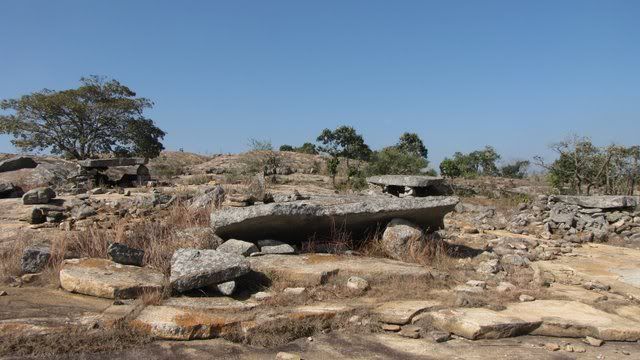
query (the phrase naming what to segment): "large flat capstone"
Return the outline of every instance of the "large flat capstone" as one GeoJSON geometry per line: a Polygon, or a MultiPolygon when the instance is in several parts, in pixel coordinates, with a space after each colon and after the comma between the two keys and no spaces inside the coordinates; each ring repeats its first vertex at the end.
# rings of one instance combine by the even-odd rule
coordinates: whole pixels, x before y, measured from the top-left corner
{"type": "Polygon", "coordinates": [[[409,175],[383,175],[379,176],[366,177],[366,181],[369,183],[382,186],[396,186],[419,187],[425,187],[442,184],[444,180],[442,177],[427,176],[409,175]]]}
{"type": "Polygon", "coordinates": [[[217,234],[225,239],[232,238],[255,241],[265,239],[289,240],[298,242],[310,239],[330,239],[340,232],[345,232],[354,237],[364,236],[384,227],[392,218],[400,218],[408,220],[428,231],[435,231],[443,227],[443,217],[452,210],[459,201],[457,197],[440,196],[416,198],[396,198],[384,196],[355,196],[333,196],[321,197],[284,203],[274,203],[236,208],[228,208],[213,211],[211,215],[211,223],[217,234]]]}
{"type": "Polygon", "coordinates": [[[640,196],[615,196],[611,195],[585,196],[557,195],[559,196],[554,196],[554,199],[563,203],[577,205],[586,208],[610,209],[621,208],[625,208],[638,207],[640,203],[640,196]]]}
{"type": "Polygon", "coordinates": [[[87,168],[104,168],[120,166],[127,166],[144,165],[148,162],[146,158],[113,158],[109,159],[93,159],[83,160],[78,162],[80,166],[87,168]]]}

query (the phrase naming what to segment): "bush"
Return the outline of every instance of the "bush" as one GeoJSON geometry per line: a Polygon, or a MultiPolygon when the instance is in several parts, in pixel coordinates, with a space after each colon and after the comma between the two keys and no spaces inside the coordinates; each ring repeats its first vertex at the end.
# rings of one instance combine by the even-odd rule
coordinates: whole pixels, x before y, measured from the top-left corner
{"type": "Polygon", "coordinates": [[[423,157],[402,151],[395,147],[388,147],[374,153],[371,161],[366,168],[365,172],[369,175],[382,175],[389,174],[412,175],[420,174],[422,169],[428,166],[427,160],[423,157]]]}

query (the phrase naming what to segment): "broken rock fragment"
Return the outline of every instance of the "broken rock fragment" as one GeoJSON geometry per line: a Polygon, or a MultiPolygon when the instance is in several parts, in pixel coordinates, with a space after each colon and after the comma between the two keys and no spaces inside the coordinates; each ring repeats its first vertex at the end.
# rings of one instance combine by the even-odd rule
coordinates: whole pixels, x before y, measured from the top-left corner
{"type": "Polygon", "coordinates": [[[108,246],[107,252],[110,259],[115,262],[120,264],[127,265],[142,266],[143,263],[144,251],[139,249],[132,248],[120,243],[113,243],[108,246]]]}
{"type": "Polygon", "coordinates": [[[249,272],[250,270],[250,264],[243,256],[214,250],[183,249],[179,249],[174,252],[171,262],[171,273],[170,280],[172,288],[178,292],[182,292],[232,280],[249,272]]]}
{"type": "Polygon", "coordinates": [[[250,256],[250,255],[259,251],[255,244],[248,242],[235,239],[230,239],[218,246],[217,250],[221,252],[245,256],[250,256]]]}

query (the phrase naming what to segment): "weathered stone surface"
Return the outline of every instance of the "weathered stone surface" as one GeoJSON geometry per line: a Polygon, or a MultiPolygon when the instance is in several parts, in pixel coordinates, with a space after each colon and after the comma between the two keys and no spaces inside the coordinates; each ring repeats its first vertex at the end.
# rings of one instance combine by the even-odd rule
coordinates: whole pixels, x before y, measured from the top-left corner
{"type": "Polygon", "coordinates": [[[77,220],[81,220],[96,215],[97,213],[96,209],[90,206],[83,204],[79,206],[74,208],[71,212],[73,218],[77,220]]]}
{"type": "Polygon", "coordinates": [[[232,280],[250,271],[250,264],[243,256],[226,253],[215,250],[179,249],[174,252],[171,262],[171,272],[170,281],[174,290],[180,292],[203,287],[208,285],[217,284],[232,280]]]}
{"type": "Polygon", "coordinates": [[[286,243],[280,241],[274,240],[259,240],[258,245],[262,254],[294,254],[296,251],[294,247],[286,243]]]}
{"type": "Polygon", "coordinates": [[[113,243],[108,246],[107,252],[110,259],[115,262],[120,264],[127,265],[142,266],[143,262],[144,254],[144,250],[137,249],[129,247],[123,244],[117,243],[113,243]]]}
{"type": "Polygon", "coordinates": [[[18,170],[28,168],[35,168],[38,164],[30,157],[19,156],[0,161],[0,172],[5,172],[18,170]]]}
{"type": "Polygon", "coordinates": [[[223,238],[238,238],[257,241],[266,238],[280,240],[303,241],[313,236],[320,237],[331,235],[331,231],[337,228],[348,232],[357,237],[384,225],[394,218],[402,218],[412,222],[431,232],[442,228],[444,215],[453,210],[459,199],[455,197],[393,198],[382,196],[337,196],[337,195],[283,203],[274,203],[213,211],[211,215],[211,223],[217,234],[223,238]]]}
{"type": "Polygon", "coordinates": [[[88,168],[104,168],[120,166],[126,166],[145,165],[149,161],[145,158],[112,158],[110,159],[91,159],[79,161],[78,164],[83,167],[88,168]]]}
{"type": "Polygon", "coordinates": [[[23,250],[21,261],[21,269],[23,273],[37,273],[42,271],[51,257],[51,249],[47,246],[41,245],[37,246],[29,247],[23,250]]]}
{"type": "Polygon", "coordinates": [[[434,326],[440,329],[472,340],[479,339],[495,339],[515,336],[529,333],[542,324],[540,320],[534,320],[528,321],[512,316],[484,308],[459,308],[436,311],[429,314],[433,322],[434,326]]]}
{"type": "Polygon", "coordinates": [[[426,301],[418,300],[401,300],[399,301],[390,301],[379,306],[372,311],[373,314],[377,315],[382,322],[400,325],[408,324],[412,319],[415,316],[420,313],[434,308],[440,305],[440,303],[436,301],[424,300],[426,301]]]}
{"type": "Polygon", "coordinates": [[[581,337],[590,336],[604,340],[613,341],[636,341],[640,339],[640,323],[617,315],[604,312],[589,305],[574,301],[552,300],[537,300],[537,301],[518,303],[509,305],[506,310],[502,311],[503,315],[518,317],[526,321],[535,322],[541,322],[540,326],[533,330],[532,334],[536,335],[562,337],[581,337]]]}
{"type": "Polygon", "coordinates": [[[356,292],[363,292],[369,289],[369,282],[361,277],[353,276],[347,280],[347,284],[346,285],[349,290],[356,292]]]}
{"type": "Polygon", "coordinates": [[[366,181],[369,183],[384,186],[396,186],[419,187],[425,187],[442,184],[445,180],[441,177],[424,176],[414,175],[383,175],[379,176],[366,177],[366,181]]]}
{"type": "Polygon", "coordinates": [[[52,199],[56,197],[56,193],[50,188],[46,187],[42,187],[40,188],[36,188],[29,191],[24,194],[22,198],[23,204],[27,205],[40,204],[45,204],[49,203],[52,199]]]}
{"type": "Polygon", "coordinates": [[[245,256],[249,256],[253,253],[255,253],[259,251],[255,244],[248,242],[235,239],[229,239],[219,246],[218,246],[217,250],[226,253],[240,255],[245,256]]]}
{"type": "Polygon", "coordinates": [[[586,208],[612,209],[621,208],[637,207],[640,202],[640,196],[612,196],[604,195],[582,196],[560,195],[552,197],[556,200],[568,204],[577,205],[586,208]]]}
{"type": "Polygon", "coordinates": [[[163,301],[161,305],[166,306],[204,311],[241,311],[250,310],[258,306],[258,302],[249,300],[241,301],[228,297],[188,297],[185,296],[181,297],[172,297],[163,301]]]}
{"type": "Polygon", "coordinates": [[[163,288],[164,276],[154,269],[118,264],[106,259],[85,258],[83,259],[72,259],[63,261],[60,273],[60,284],[62,288],[70,292],[107,298],[124,299],[135,298],[146,292],[159,291],[163,288]]]}
{"type": "Polygon", "coordinates": [[[216,235],[214,230],[209,227],[201,226],[197,226],[176,231],[176,236],[181,239],[193,244],[197,244],[199,248],[206,249],[217,249],[224,241],[220,237],[216,235]]]}
{"type": "Polygon", "coordinates": [[[213,338],[237,331],[241,322],[245,317],[225,312],[213,313],[209,311],[203,311],[165,306],[146,306],[134,321],[130,322],[133,326],[147,332],[152,335],[161,339],[182,340],[207,339],[213,338]]]}
{"type": "Polygon", "coordinates": [[[286,280],[292,286],[316,286],[324,283],[333,276],[339,276],[345,280],[352,276],[359,276],[373,284],[377,282],[383,282],[389,279],[400,282],[417,280],[427,282],[432,280],[433,276],[429,269],[419,265],[406,263],[388,259],[359,257],[323,254],[312,254],[308,255],[267,255],[249,258],[253,270],[263,274],[269,278],[286,280]]]}
{"type": "Polygon", "coordinates": [[[419,250],[422,245],[423,247],[423,234],[422,229],[416,225],[406,220],[397,218],[391,220],[384,231],[382,238],[382,243],[388,255],[395,259],[400,260],[404,259],[413,250],[419,250]]]}

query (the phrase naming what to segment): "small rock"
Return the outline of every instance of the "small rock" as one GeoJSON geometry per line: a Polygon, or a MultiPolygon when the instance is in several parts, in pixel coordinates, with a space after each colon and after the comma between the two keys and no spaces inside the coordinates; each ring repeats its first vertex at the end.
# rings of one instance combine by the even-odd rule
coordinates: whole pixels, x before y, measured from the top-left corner
{"type": "Polygon", "coordinates": [[[42,271],[48,262],[51,256],[51,252],[49,246],[35,246],[24,249],[21,261],[21,268],[23,273],[37,273],[42,271]]]}
{"type": "Polygon", "coordinates": [[[450,333],[446,332],[438,331],[432,331],[428,333],[428,337],[437,343],[440,343],[448,341],[451,338],[450,333]]]}
{"type": "Polygon", "coordinates": [[[306,288],[302,287],[299,287],[295,288],[285,288],[283,291],[284,294],[289,295],[299,295],[303,294],[306,290],[306,288]]]}
{"type": "Polygon", "coordinates": [[[610,286],[599,283],[598,282],[588,281],[583,284],[583,287],[588,290],[593,290],[608,291],[610,290],[610,286]]]}
{"type": "Polygon", "coordinates": [[[276,355],[275,359],[278,360],[302,360],[301,356],[297,354],[290,353],[284,352],[278,352],[276,355]]]}
{"type": "Polygon", "coordinates": [[[108,248],[107,251],[109,258],[113,261],[120,264],[127,265],[142,266],[143,264],[144,250],[137,249],[129,247],[123,244],[117,243],[111,243],[108,248]]]}
{"type": "Polygon", "coordinates": [[[217,250],[225,253],[234,254],[245,256],[249,256],[253,253],[255,253],[259,251],[255,244],[249,242],[233,239],[229,239],[217,247],[216,251],[217,250]]]}
{"type": "Polygon", "coordinates": [[[585,342],[592,346],[597,347],[599,347],[603,345],[604,341],[593,337],[588,336],[585,338],[585,342]]]}
{"type": "Polygon", "coordinates": [[[535,299],[535,297],[526,294],[522,294],[519,296],[519,300],[522,302],[527,302],[534,301],[535,299]]]}
{"type": "Polygon", "coordinates": [[[171,270],[170,281],[173,288],[176,292],[181,292],[224,282],[231,280],[250,272],[250,264],[245,258],[239,255],[230,254],[215,250],[179,249],[174,252],[171,261],[171,270]]]}
{"type": "Polygon", "coordinates": [[[229,281],[222,283],[216,285],[217,290],[222,294],[226,296],[231,296],[234,292],[236,288],[236,282],[232,280],[233,281],[229,281]]]}
{"type": "Polygon", "coordinates": [[[104,188],[98,187],[88,191],[90,192],[89,193],[94,195],[105,194],[106,192],[104,188]]]}
{"type": "Polygon", "coordinates": [[[486,274],[494,274],[499,272],[500,271],[500,267],[499,262],[497,259],[492,259],[483,262],[479,264],[477,270],[479,273],[486,274]]]}
{"type": "Polygon", "coordinates": [[[409,338],[416,339],[420,338],[420,332],[421,328],[419,326],[413,325],[407,325],[403,326],[398,335],[409,338]]]}
{"type": "Polygon", "coordinates": [[[84,204],[77,207],[72,210],[72,215],[75,220],[81,220],[93,216],[97,214],[96,210],[90,206],[84,204]]]}
{"type": "Polygon", "coordinates": [[[516,290],[516,286],[508,282],[500,282],[496,288],[496,291],[501,292],[507,292],[516,290]]]}
{"type": "Polygon", "coordinates": [[[56,197],[56,193],[52,189],[48,187],[40,187],[42,188],[37,188],[30,190],[23,195],[22,199],[24,205],[45,204],[49,203],[53,199],[56,197]]]}
{"type": "Polygon", "coordinates": [[[30,273],[21,276],[21,281],[24,283],[31,283],[38,280],[41,276],[41,273],[30,273]]]}
{"type": "Polygon", "coordinates": [[[382,330],[392,332],[397,332],[401,330],[401,328],[399,325],[393,324],[384,324],[381,326],[382,330]]]}
{"type": "Polygon", "coordinates": [[[423,232],[420,227],[404,219],[397,218],[391,220],[384,231],[382,238],[382,243],[388,255],[397,260],[402,260],[415,247],[423,244],[423,232]]]}
{"type": "Polygon", "coordinates": [[[0,296],[6,296],[9,294],[5,291],[0,291],[0,296]]]}
{"type": "Polygon", "coordinates": [[[546,343],[545,345],[544,343],[544,348],[549,351],[556,351],[560,350],[560,346],[556,343],[546,343]]]}
{"type": "Polygon", "coordinates": [[[482,289],[486,289],[486,282],[484,281],[474,280],[470,280],[466,282],[466,285],[473,287],[478,287],[482,289]]]}
{"type": "Polygon", "coordinates": [[[479,230],[478,229],[474,227],[469,227],[467,226],[462,228],[462,232],[465,234],[478,234],[479,232],[479,230]]]}
{"type": "Polygon", "coordinates": [[[263,301],[273,297],[273,294],[269,292],[268,292],[260,291],[262,292],[258,292],[253,295],[254,299],[258,301],[263,301]]]}
{"type": "Polygon", "coordinates": [[[288,244],[275,240],[261,240],[257,242],[262,254],[295,254],[295,248],[288,244]]]}
{"type": "Polygon", "coordinates": [[[369,289],[369,285],[368,281],[362,278],[355,276],[353,276],[348,279],[347,284],[347,288],[355,292],[363,292],[369,289]]]}

